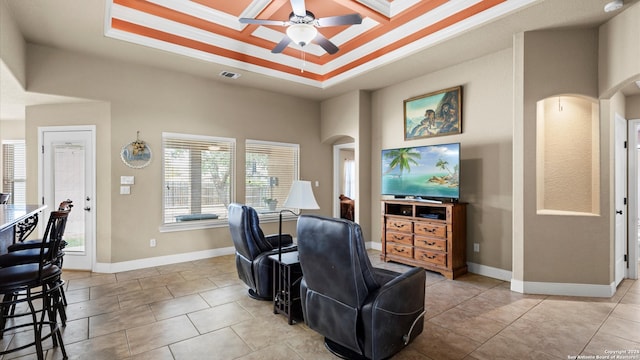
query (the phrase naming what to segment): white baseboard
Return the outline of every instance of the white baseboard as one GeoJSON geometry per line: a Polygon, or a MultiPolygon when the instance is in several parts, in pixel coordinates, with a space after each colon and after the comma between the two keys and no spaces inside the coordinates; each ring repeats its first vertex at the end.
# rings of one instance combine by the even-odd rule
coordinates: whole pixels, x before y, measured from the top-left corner
{"type": "Polygon", "coordinates": [[[528,294],[553,295],[566,296],[589,297],[610,297],[615,294],[616,288],[614,283],[607,285],[585,284],[561,283],[537,282],[524,281],[512,279],[512,272],[506,270],[469,262],[467,263],[469,272],[501,280],[511,282],[511,291],[528,294]]]}
{"type": "MultiPolygon", "coordinates": [[[[614,282],[608,285],[588,284],[559,283],[518,281],[522,284],[517,286],[522,288],[522,293],[533,294],[585,297],[611,297],[615,294],[616,288],[614,282]]],[[[515,280],[512,280],[512,290],[516,291],[514,287],[515,280]]]]}
{"type": "Polygon", "coordinates": [[[467,262],[468,270],[470,272],[476,274],[493,278],[505,281],[511,281],[512,276],[512,272],[507,270],[497,268],[475,263],[467,262]]]}
{"type": "Polygon", "coordinates": [[[114,263],[97,263],[92,271],[100,273],[114,273],[133,270],[141,269],[150,267],[168,265],[182,262],[199,260],[214,257],[233,254],[235,253],[235,247],[226,247],[228,248],[223,248],[187,253],[148,258],[114,263]]]}
{"type": "Polygon", "coordinates": [[[376,242],[370,241],[371,242],[366,242],[365,247],[369,249],[373,249],[376,250],[381,251],[381,244],[380,242],[376,242]]]}

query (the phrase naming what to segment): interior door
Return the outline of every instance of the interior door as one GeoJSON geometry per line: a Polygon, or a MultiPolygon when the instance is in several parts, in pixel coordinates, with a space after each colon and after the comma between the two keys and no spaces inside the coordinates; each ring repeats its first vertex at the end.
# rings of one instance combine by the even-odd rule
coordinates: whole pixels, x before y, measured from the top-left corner
{"type": "Polygon", "coordinates": [[[64,267],[69,269],[86,270],[92,270],[95,254],[94,218],[93,213],[95,193],[94,167],[94,147],[95,129],[75,129],[61,128],[60,130],[50,129],[41,132],[42,165],[41,178],[43,200],[47,206],[47,218],[50,211],[57,209],[60,202],[67,199],[72,199],[74,206],[69,215],[64,235],[64,239],[68,244],[65,251],[64,267]]]}
{"type": "Polygon", "coordinates": [[[626,275],[627,263],[626,259],[627,239],[627,151],[626,147],[627,135],[627,125],[625,119],[616,114],[615,119],[615,239],[614,250],[615,272],[615,282],[616,286],[623,280],[626,275]]]}

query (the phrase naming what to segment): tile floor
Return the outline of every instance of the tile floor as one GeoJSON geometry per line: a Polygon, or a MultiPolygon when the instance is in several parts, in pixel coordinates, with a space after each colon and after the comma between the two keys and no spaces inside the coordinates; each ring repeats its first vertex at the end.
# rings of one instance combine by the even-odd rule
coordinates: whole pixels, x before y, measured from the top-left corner
{"type": "MultiPolygon", "coordinates": [[[[289,327],[283,315],[273,315],[271,303],[253,300],[246,295],[246,287],[237,278],[233,255],[210,259],[112,274],[66,271],[68,305],[67,310],[69,320],[64,332],[65,345],[70,359],[180,359],[335,359],[324,347],[323,338],[300,323],[289,327]]],[[[487,359],[595,359],[597,355],[609,355],[609,359],[639,359],[640,337],[640,282],[624,280],[613,298],[581,298],[525,295],[509,291],[509,283],[473,274],[451,281],[427,271],[426,305],[427,311],[424,332],[393,359],[437,360],[448,359],[482,360],[487,359]]],[[[374,265],[401,271],[406,268],[398,264],[379,262],[379,252],[371,250],[370,256],[374,265]]],[[[7,336],[0,342],[1,347],[27,340],[30,334],[26,332],[7,336]]],[[[3,358],[35,359],[32,348],[8,355],[3,358]]],[[[62,354],[47,341],[47,359],[60,359],[62,354]]]]}

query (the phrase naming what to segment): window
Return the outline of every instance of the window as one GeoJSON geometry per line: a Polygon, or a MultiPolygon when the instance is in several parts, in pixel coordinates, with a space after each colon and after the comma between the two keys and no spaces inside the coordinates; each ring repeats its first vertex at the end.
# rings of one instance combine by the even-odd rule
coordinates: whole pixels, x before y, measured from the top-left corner
{"type": "Polygon", "coordinates": [[[247,205],[253,207],[260,213],[266,213],[273,212],[282,207],[287,197],[293,181],[299,179],[299,144],[292,144],[250,140],[246,141],[245,201],[247,205]]]}
{"type": "Polygon", "coordinates": [[[213,224],[220,223],[227,218],[227,208],[233,197],[235,139],[168,133],[163,133],[163,225],[180,223],[184,227],[192,227],[198,224],[209,223],[213,224]]]}
{"type": "Polygon", "coordinates": [[[11,141],[7,140],[2,143],[3,164],[2,185],[2,193],[12,193],[8,202],[12,204],[26,204],[26,159],[25,144],[24,140],[11,141]]]}

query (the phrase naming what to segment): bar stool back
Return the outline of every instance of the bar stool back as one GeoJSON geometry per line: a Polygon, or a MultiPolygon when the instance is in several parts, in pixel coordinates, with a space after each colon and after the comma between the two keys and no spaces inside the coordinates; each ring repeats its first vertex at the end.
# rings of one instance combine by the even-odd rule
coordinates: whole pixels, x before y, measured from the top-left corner
{"type": "Polygon", "coordinates": [[[44,237],[41,243],[38,262],[0,268],[0,293],[3,297],[0,306],[0,322],[1,328],[0,339],[6,334],[27,327],[33,327],[34,341],[26,345],[13,348],[9,347],[0,351],[0,355],[24,349],[35,345],[38,360],[44,359],[42,341],[51,337],[54,347],[59,346],[64,358],[67,358],[66,352],[57,319],[58,310],[63,307],[61,292],[62,285],[60,281],[61,269],[56,265],[57,249],[60,245],[68,217],[69,211],[54,211],[50,215],[44,237]],[[11,308],[23,303],[27,305],[26,310],[18,313],[10,313],[11,308]],[[14,321],[10,324],[7,320],[24,317],[31,321],[14,321]],[[46,325],[49,329],[48,333],[43,331],[46,325]]]}

